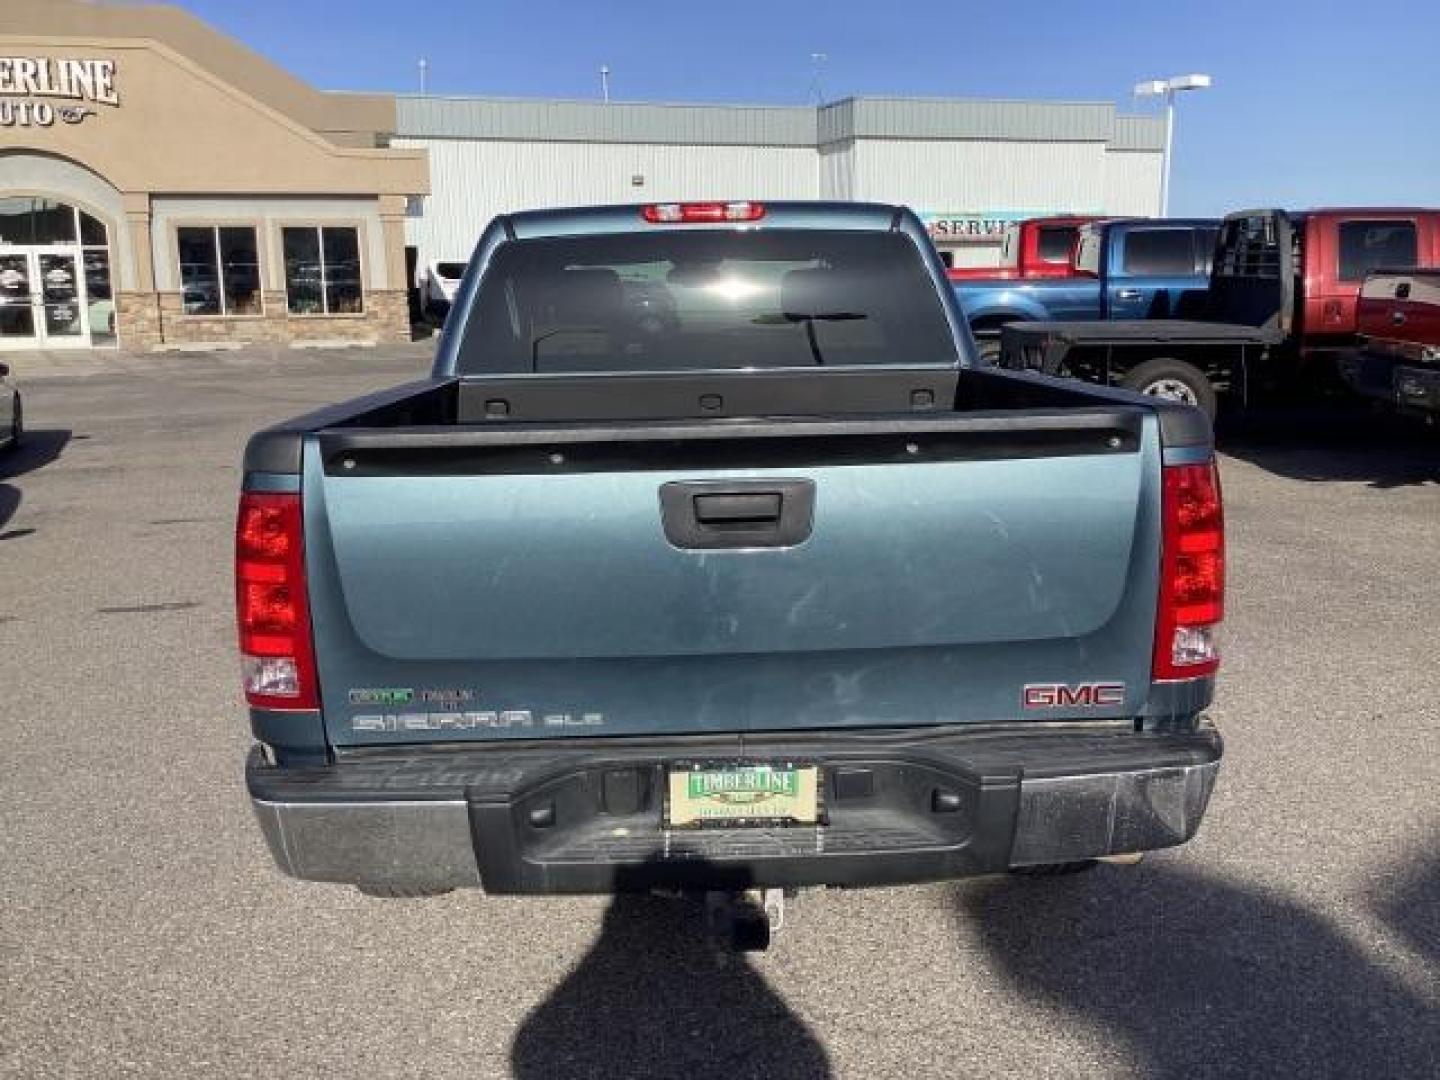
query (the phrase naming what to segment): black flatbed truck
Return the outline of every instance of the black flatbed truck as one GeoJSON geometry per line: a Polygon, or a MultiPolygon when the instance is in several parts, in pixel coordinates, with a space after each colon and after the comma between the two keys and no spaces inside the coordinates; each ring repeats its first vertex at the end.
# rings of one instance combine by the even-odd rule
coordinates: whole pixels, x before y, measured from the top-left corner
{"type": "Polygon", "coordinates": [[[1002,331],[1001,367],[1074,377],[1195,405],[1214,418],[1223,395],[1245,404],[1259,391],[1289,387],[1298,378],[1308,381],[1304,370],[1311,358],[1300,346],[1296,301],[1301,256],[1294,225],[1286,211],[1272,210],[1239,211],[1224,218],[1218,237],[1205,316],[1201,319],[1094,322],[1033,322],[1008,324],[1002,331]]]}

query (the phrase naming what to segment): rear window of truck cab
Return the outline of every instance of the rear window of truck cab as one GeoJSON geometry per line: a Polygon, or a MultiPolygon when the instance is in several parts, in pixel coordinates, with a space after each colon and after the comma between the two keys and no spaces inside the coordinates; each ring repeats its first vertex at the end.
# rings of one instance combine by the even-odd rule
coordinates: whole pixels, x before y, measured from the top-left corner
{"type": "Polygon", "coordinates": [[[1132,275],[1189,275],[1195,273],[1195,251],[1192,230],[1178,229],[1146,229],[1130,231],[1123,239],[1123,271],[1132,275]]]}
{"type": "Polygon", "coordinates": [[[1039,260],[1049,263],[1068,263],[1078,230],[1077,226],[1071,225],[1039,226],[1037,245],[1039,260]]]}
{"type": "Polygon", "coordinates": [[[1343,221],[1338,224],[1339,252],[1338,278],[1343,281],[1361,281],[1369,270],[1376,268],[1414,266],[1418,260],[1417,228],[1413,220],[1366,220],[1362,221],[1343,221]]]}
{"type": "Polygon", "coordinates": [[[498,247],[487,267],[459,346],[459,374],[701,370],[893,364],[956,364],[956,344],[935,284],[915,243],[901,233],[809,230],[661,230],[652,232],[569,236],[508,242],[498,247]]]}

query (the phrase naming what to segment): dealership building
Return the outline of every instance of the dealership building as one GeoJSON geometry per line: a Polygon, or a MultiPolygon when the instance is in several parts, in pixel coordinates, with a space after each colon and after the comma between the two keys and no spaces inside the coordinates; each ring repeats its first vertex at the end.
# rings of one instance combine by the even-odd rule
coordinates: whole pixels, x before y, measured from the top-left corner
{"type": "Polygon", "coordinates": [[[391,145],[427,152],[433,189],[406,224],[407,240],[425,260],[465,260],[483,224],[498,213],[518,208],[694,199],[844,199],[906,204],[920,213],[947,262],[957,266],[994,264],[1006,222],[1053,213],[1153,216],[1159,213],[1165,125],[1160,118],[1120,116],[1112,104],[853,98],[816,107],[614,103],[402,96],[397,101],[397,135],[391,145]]]}
{"type": "Polygon", "coordinates": [[[425,153],[388,147],[395,125],[394,96],[321,93],[180,10],[164,6],[99,5],[68,0],[5,0],[0,5],[0,348],[150,347],[245,342],[382,341],[408,337],[404,227],[407,204],[430,189],[425,153]]]}
{"type": "Polygon", "coordinates": [[[1005,222],[1051,212],[1150,216],[1158,212],[1164,125],[1156,118],[1118,116],[1112,104],[854,98],[815,107],[639,104],[337,93],[318,91],[182,10],[162,5],[93,4],[74,0],[6,0],[0,7],[0,349],[207,347],[252,341],[299,344],[397,341],[409,337],[408,290],[430,262],[465,260],[482,228],[497,213],[531,207],[702,199],[854,199],[906,203],[922,214],[944,256],[958,266],[993,262],[1005,222]]]}

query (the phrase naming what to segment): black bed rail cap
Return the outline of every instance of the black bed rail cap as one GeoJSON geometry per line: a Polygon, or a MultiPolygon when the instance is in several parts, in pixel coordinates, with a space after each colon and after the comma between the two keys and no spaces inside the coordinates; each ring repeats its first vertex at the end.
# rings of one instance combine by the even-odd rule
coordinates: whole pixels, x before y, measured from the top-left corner
{"type": "Polygon", "coordinates": [[[243,473],[299,474],[301,470],[303,440],[309,434],[345,422],[453,381],[449,378],[425,378],[320,408],[264,429],[252,435],[247,442],[243,458],[243,473]]]}
{"type": "MultiPolygon", "coordinates": [[[[1029,390],[1037,399],[1056,404],[1094,405],[1103,404],[1147,407],[1157,414],[1162,446],[1168,448],[1213,448],[1213,428],[1210,418],[1200,409],[1180,402],[1143,395],[1131,390],[1106,386],[1024,370],[983,367],[969,370],[965,377],[987,379],[1029,390]]],[[[960,395],[964,395],[964,383],[962,379],[960,395]]]]}

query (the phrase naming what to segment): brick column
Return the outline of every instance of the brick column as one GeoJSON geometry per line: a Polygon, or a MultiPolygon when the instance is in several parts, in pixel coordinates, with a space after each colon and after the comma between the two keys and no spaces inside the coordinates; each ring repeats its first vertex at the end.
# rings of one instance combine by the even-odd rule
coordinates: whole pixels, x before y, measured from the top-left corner
{"type": "Polygon", "coordinates": [[[147,349],[164,341],[164,327],[157,294],[151,244],[151,215],[149,195],[128,193],[124,195],[125,217],[124,227],[128,230],[134,262],[135,278],[130,288],[116,291],[116,323],[121,347],[127,349],[147,349]]]}
{"type": "Polygon", "coordinates": [[[410,284],[406,276],[404,226],[407,199],[403,196],[381,195],[378,201],[385,248],[387,284],[383,294],[374,288],[368,300],[369,309],[375,314],[375,328],[379,340],[409,342],[410,329],[407,293],[410,284]]]}

